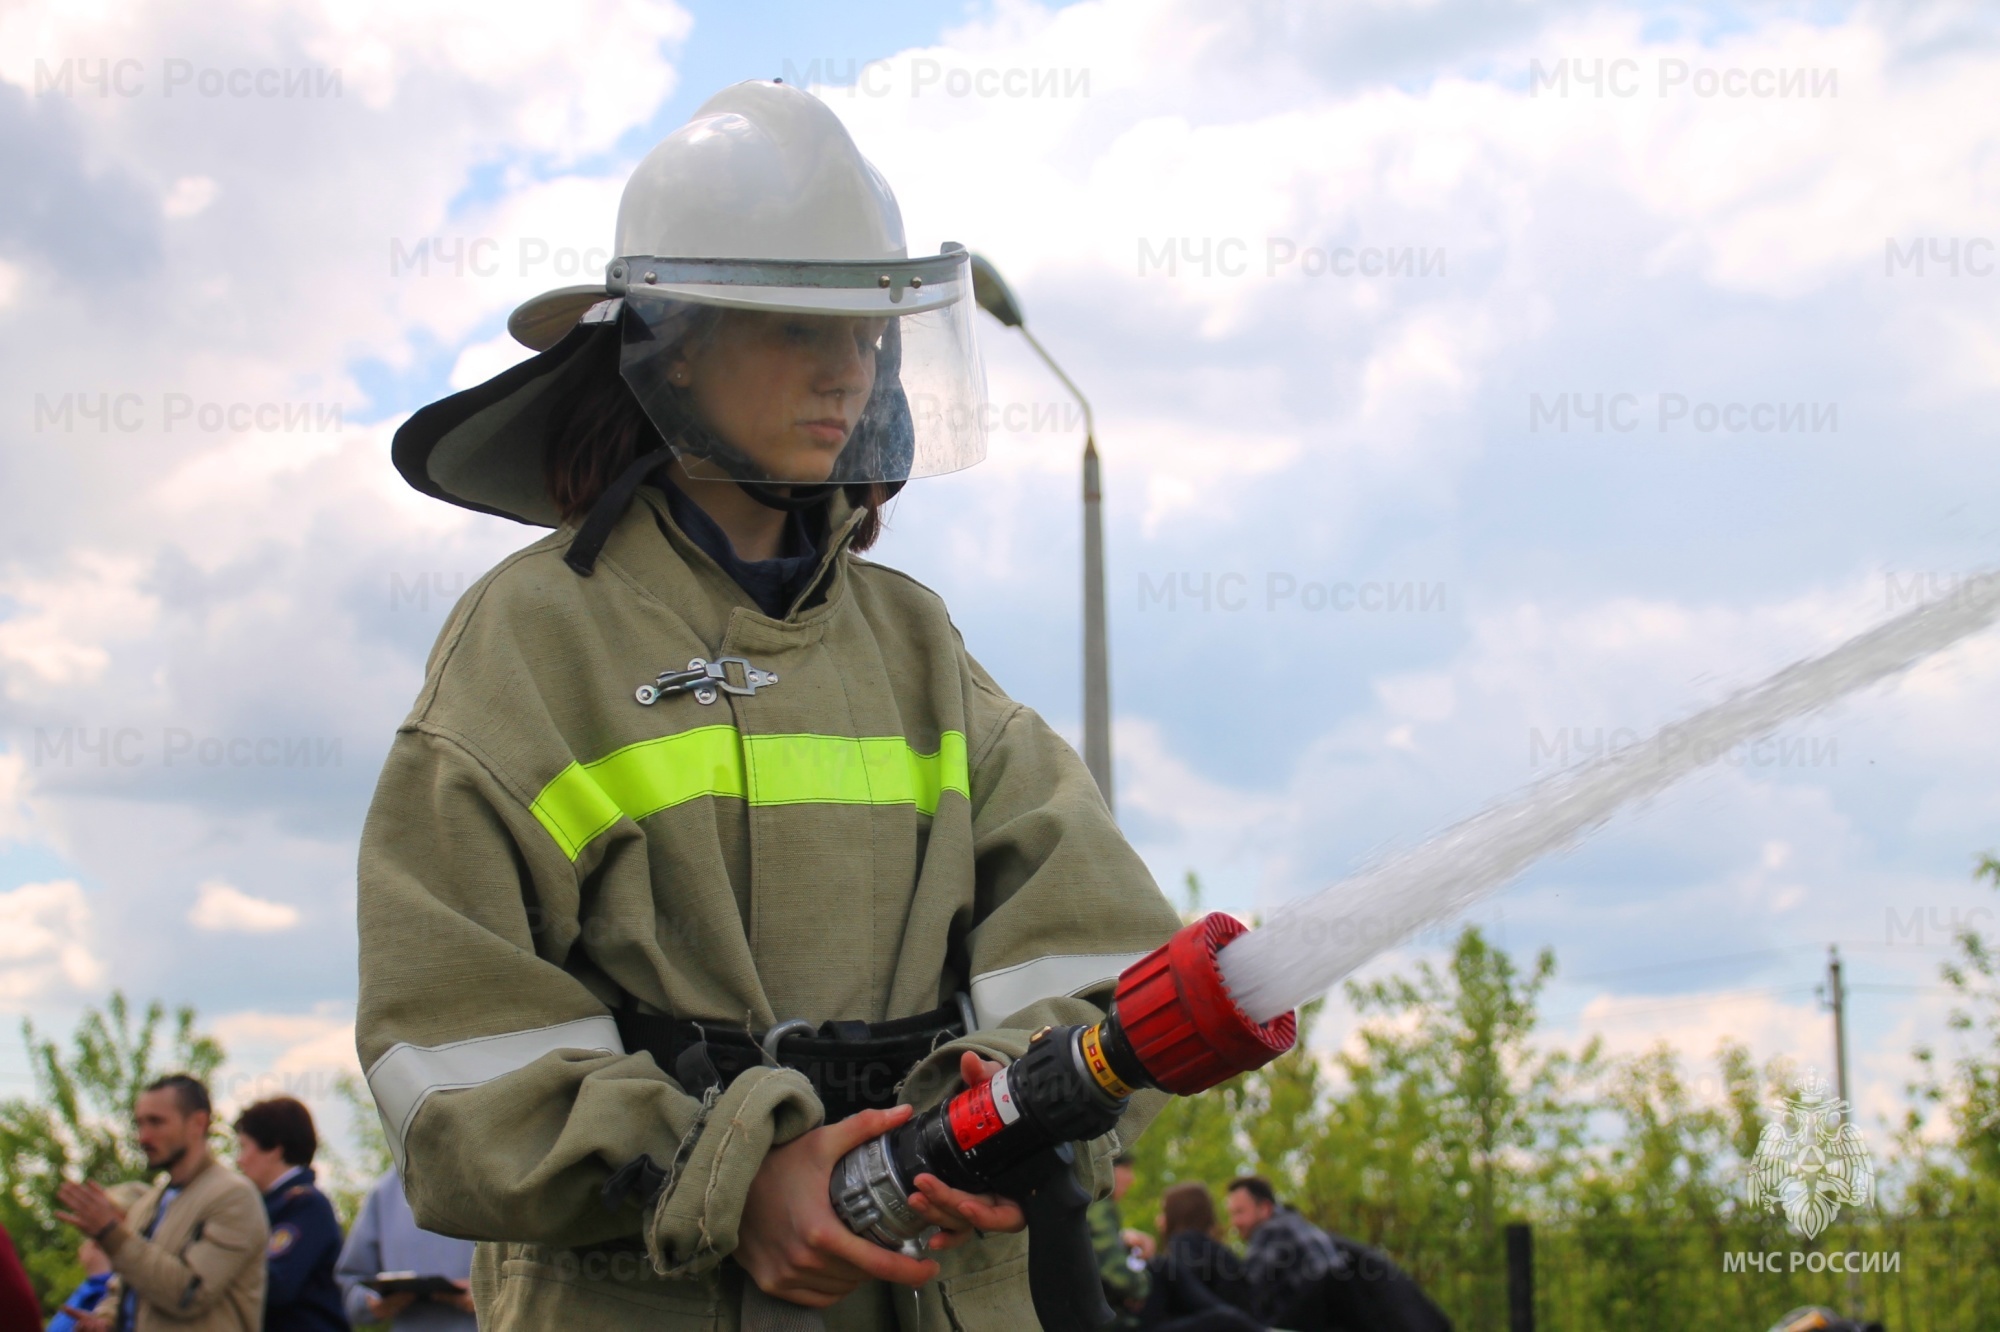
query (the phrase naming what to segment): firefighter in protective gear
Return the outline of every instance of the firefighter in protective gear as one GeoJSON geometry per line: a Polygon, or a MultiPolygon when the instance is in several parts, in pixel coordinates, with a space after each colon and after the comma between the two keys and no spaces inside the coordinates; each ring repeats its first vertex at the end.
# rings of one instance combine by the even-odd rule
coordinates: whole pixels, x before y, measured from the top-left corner
{"type": "MultiPolygon", "coordinates": [[[[780,83],[743,83],[719,93],[643,161],[626,187],[605,285],[549,293],[518,310],[509,327],[540,354],[484,384],[422,409],[397,432],[393,459],[416,489],[462,506],[556,529],[490,571],[453,610],[380,778],[361,849],[359,1052],[419,1225],[479,1241],[473,1284],[483,1328],[732,1328],[766,1294],[823,1310],[828,1328],[1014,1329],[1032,1325],[1019,1208],[919,1177],[912,1203],[943,1228],[926,1259],[880,1249],[847,1232],[828,1206],[828,1172],[842,1153],[1021,1055],[1042,1025],[1097,1021],[1118,974],[1179,924],[1071,749],[971,659],[935,593],[859,555],[903,482],[975,463],[985,447],[967,255],[959,246],[910,260],[893,195],[822,103],[780,83]]],[[[1087,1187],[1108,1190],[1111,1159],[1159,1105],[1142,1095],[1115,1131],[1078,1154],[1087,1187]]]]}

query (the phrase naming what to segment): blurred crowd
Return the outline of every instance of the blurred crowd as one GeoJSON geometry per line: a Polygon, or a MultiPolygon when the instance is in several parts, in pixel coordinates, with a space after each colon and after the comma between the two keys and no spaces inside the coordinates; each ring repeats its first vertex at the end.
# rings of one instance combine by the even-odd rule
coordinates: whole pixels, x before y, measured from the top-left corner
{"type": "MultiPolygon", "coordinates": [[[[155,1081],[138,1097],[135,1114],[139,1144],[157,1179],[150,1184],[63,1183],[61,1219],[78,1229],[84,1279],[46,1326],[46,1332],[249,1332],[343,1332],[352,1327],[391,1325],[400,1332],[473,1332],[476,1326],[469,1286],[472,1245],[418,1229],[393,1169],[374,1185],[348,1234],[314,1178],[317,1131],[307,1106],[289,1096],[260,1101],[237,1116],[234,1169],[211,1153],[211,1098],[199,1080],[177,1075],[155,1081]]],[[[1121,1328],[1172,1332],[1450,1332],[1450,1323],[1411,1278],[1379,1251],[1320,1229],[1278,1199],[1267,1180],[1252,1175],[1231,1180],[1223,1191],[1228,1224],[1242,1247],[1227,1242],[1208,1184],[1182,1181],[1164,1191],[1153,1235],[1126,1226],[1118,1208],[1134,1180],[1132,1163],[1118,1160],[1113,1195],[1093,1205],[1090,1221],[1105,1294],[1121,1328]]],[[[6,1233],[0,1230],[0,1329],[43,1329],[39,1306],[6,1233]]]]}
{"type": "Polygon", "coordinates": [[[1123,1332],[1260,1332],[1268,1328],[1295,1332],[1450,1332],[1451,1323],[1411,1278],[1380,1251],[1322,1230],[1279,1200],[1267,1179],[1251,1175],[1231,1180],[1224,1191],[1229,1226],[1242,1248],[1226,1241],[1209,1184],[1196,1181],[1178,1182],[1163,1192],[1154,1235],[1126,1226],[1119,1208],[1134,1179],[1130,1159],[1116,1161],[1113,1195],[1092,1205],[1091,1229],[1106,1297],[1123,1332]]]}
{"type": "MultiPolygon", "coordinates": [[[[472,1332],[476,1327],[469,1285],[472,1244],[418,1230],[393,1169],[378,1180],[364,1200],[351,1232],[344,1234],[333,1204],[318,1187],[312,1165],[319,1139],[309,1108],[289,1096],[260,1101],[237,1116],[234,1169],[211,1152],[212,1102],[201,1081],[177,1074],[149,1084],[136,1100],[135,1117],[139,1145],[156,1177],[152,1184],[63,1183],[58,1192],[61,1219],[81,1233],[79,1258],[86,1277],[46,1325],[46,1332],[250,1332],[345,1332],[352,1327],[392,1326],[399,1332],[472,1332]]],[[[0,1332],[44,1328],[40,1306],[6,1231],[0,1229],[0,1332]]]]}

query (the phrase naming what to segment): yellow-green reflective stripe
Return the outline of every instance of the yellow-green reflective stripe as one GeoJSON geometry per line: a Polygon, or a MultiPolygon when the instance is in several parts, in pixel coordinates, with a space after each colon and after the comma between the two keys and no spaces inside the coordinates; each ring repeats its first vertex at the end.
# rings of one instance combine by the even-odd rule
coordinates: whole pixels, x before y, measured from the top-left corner
{"type": "Polygon", "coordinates": [[[627,746],[587,765],[572,763],[545,787],[532,806],[534,814],[571,859],[623,815],[636,819],[703,795],[743,796],[745,788],[739,739],[735,727],[718,724],[627,746]]]}
{"type": "Polygon", "coordinates": [[[920,755],[901,737],[854,738],[806,734],[749,736],[744,739],[749,777],[748,798],[752,806],[800,803],[913,804],[922,813],[935,815],[943,790],[953,790],[970,798],[964,736],[957,732],[944,732],[938,754],[920,755]]]}
{"type": "Polygon", "coordinates": [[[902,737],[846,737],[811,735],[740,736],[733,726],[711,726],[628,746],[589,764],[572,763],[541,791],[531,811],[571,860],[623,815],[635,820],[703,795],[742,798],[755,807],[800,803],[909,804],[933,816],[945,790],[969,797],[969,773],[963,733],[944,732],[937,754],[919,754],[902,737]]]}

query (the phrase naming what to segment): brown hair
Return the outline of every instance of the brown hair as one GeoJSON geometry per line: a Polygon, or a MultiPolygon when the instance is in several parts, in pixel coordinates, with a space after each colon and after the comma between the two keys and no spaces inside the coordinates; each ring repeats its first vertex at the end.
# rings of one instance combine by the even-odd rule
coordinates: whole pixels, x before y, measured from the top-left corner
{"type": "Polygon", "coordinates": [[[317,1151],[317,1135],[310,1112],[304,1104],[291,1097],[277,1097],[255,1103],[246,1109],[236,1121],[236,1130],[254,1141],[264,1150],[281,1149],[284,1161],[291,1166],[309,1165],[317,1151]]]}
{"type": "Polygon", "coordinates": [[[186,1074],[175,1073],[161,1077],[147,1084],[142,1090],[146,1092],[171,1091],[183,1116],[199,1112],[212,1114],[212,1104],[207,1087],[196,1078],[186,1074]]]}
{"type": "MultiPolygon", "coordinates": [[[[580,521],[614,480],[639,457],[662,446],[664,439],[618,371],[616,343],[611,342],[603,361],[592,367],[545,454],[543,472],[548,492],[565,524],[580,521]]],[[[848,546],[857,553],[873,546],[882,531],[881,510],[891,495],[890,487],[880,482],[845,486],[849,500],[866,511],[848,546]]],[[[687,338],[704,336],[712,320],[690,329],[687,338]]]]}
{"type": "Polygon", "coordinates": [[[1216,1216],[1212,1197],[1207,1186],[1198,1182],[1184,1182],[1169,1187],[1162,1195],[1163,1234],[1159,1237],[1163,1242],[1182,1232],[1194,1232],[1212,1236],[1216,1229],[1216,1216]]]}

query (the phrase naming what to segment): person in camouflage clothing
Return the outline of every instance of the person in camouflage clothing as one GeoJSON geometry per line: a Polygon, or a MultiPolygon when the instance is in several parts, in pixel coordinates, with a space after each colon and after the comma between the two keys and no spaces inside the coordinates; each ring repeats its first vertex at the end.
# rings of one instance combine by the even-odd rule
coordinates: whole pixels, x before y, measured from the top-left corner
{"type": "Polygon", "coordinates": [[[1129,1155],[1121,1154],[1113,1160],[1113,1186],[1109,1196],[1094,1201],[1088,1210],[1090,1233],[1106,1298],[1116,1316],[1112,1327],[1119,1332],[1130,1332],[1139,1326],[1138,1315],[1145,1303],[1150,1285],[1145,1252],[1128,1241],[1119,1205],[1134,1180],[1134,1167],[1129,1155]]]}

